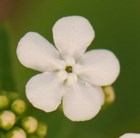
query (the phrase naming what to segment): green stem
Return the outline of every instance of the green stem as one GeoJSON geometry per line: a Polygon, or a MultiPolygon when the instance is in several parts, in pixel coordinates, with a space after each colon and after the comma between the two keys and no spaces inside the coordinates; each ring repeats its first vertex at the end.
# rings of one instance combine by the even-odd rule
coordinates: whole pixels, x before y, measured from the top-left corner
{"type": "Polygon", "coordinates": [[[2,25],[1,27],[0,25],[0,89],[2,89],[10,91],[14,91],[15,89],[15,85],[14,76],[13,78],[14,74],[12,72],[12,63],[10,55],[10,39],[9,34],[6,28],[2,25]]]}

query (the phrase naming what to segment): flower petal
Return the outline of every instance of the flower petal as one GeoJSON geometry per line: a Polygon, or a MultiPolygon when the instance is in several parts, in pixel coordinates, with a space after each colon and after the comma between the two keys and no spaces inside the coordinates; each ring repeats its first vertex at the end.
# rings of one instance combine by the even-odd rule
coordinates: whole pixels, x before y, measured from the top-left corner
{"type": "Polygon", "coordinates": [[[140,134],[132,133],[127,133],[125,134],[118,138],[140,138],[140,134]]]}
{"type": "Polygon", "coordinates": [[[69,118],[70,120],[75,121],[83,121],[88,120],[92,118],[100,111],[102,103],[101,97],[99,93],[98,89],[95,89],[97,88],[91,86],[91,85],[79,82],[78,81],[75,85],[71,85],[66,87],[66,92],[63,97],[63,108],[65,116],[69,118]]]}
{"type": "Polygon", "coordinates": [[[49,112],[56,110],[61,101],[62,96],[61,87],[62,89],[59,78],[53,73],[46,72],[35,76],[30,79],[26,86],[26,95],[28,99],[34,107],[38,108],[44,111],[49,112]]]}
{"type": "Polygon", "coordinates": [[[78,57],[83,54],[92,41],[94,39],[95,35],[94,31],[91,25],[88,20],[83,17],[79,16],[71,16],[67,17],[64,17],[57,21],[54,26],[53,29],[53,33],[54,41],[56,46],[60,52],[62,54],[71,55],[77,57],[78,57]]]}
{"type": "Polygon", "coordinates": [[[77,70],[78,73],[81,78],[89,82],[94,85],[99,86],[103,86],[112,84],[117,78],[119,74],[120,70],[120,65],[118,60],[114,54],[110,51],[106,50],[93,50],[86,53],[82,56],[78,62],[78,64],[80,64],[79,68],[77,70]]]}
{"type": "Polygon", "coordinates": [[[44,38],[40,35],[36,33],[32,32],[30,32],[21,38],[21,39],[18,44],[17,50],[17,54],[18,58],[23,65],[29,68],[31,68],[40,71],[45,71],[52,70],[57,67],[59,55],[56,49],[44,38]]]}
{"type": "Polygon", "coordinates": [[[97,88],[99,95],[100,93],[101,101],[101,105],[103,105],[105,101],[105,95],[102,88],[100,87],[96,87],[96,90],[97,88]]]}

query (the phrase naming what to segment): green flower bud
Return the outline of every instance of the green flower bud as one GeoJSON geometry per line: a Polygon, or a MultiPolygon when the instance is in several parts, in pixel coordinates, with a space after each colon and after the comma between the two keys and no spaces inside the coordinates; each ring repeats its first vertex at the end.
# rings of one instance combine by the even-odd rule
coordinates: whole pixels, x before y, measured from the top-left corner
{"type": "Polygon", "coordinates": [[[38,123],[37,119],[31,116],[27,117],[25,117],[22,122],[22,124],[23,128],[27,131],[26,132],[30,134],[35,132],[36,131],[38,127],[38,123]]]}
{"type": "Polygon", "coordinates": [[[15,100],[12,104],[11,107],[11,108],[16,114],[20,115],[24,113],[26,109],[26,105],[24,101],[20,99],[15,100]]]}
{"type": "Polygon", "coordinates": [[[3,109],[7,108],[9,104],[9,100],[7,96],[5,95],[0,95],[0,110],[3,109]]]}
{"type": "Polygon", "coordinates": [[[43,123],[39,123],[38,125],[37,132],[36,130],[37,135],[41,138],[45,137],[47,134],[47,125],[43,123]]]}
{"type": "Polygon", "coordinates": [[[3,111],[0,115],[0,127],[4,129],[4,130],[8,130],[12,128],[16,122],[16,117],[14,113],[10,111],[6,110],[7,111],[3,111]]]}
{"type": "Polygon", "coordinates": [[[24,130],[18,127],[15,128],[11,131],[8,133],[7,132],[6,138],[27,138],[26,134],[24,130]]]}
{"type": "Polygon", "coordinates": [[[107,86],[102,89],[104,89],[105,97],[105,102],[106,104],[110,104],[114,102],[115,100],[115,94],[114,90],[112,86],[107,86]]]}

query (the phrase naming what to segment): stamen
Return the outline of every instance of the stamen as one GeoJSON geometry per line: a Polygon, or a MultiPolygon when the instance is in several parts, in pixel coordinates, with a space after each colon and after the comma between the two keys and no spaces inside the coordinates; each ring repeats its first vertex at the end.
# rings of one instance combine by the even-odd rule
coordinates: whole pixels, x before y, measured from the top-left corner
{"type": "Polygon", "coordinates": [[[66,66],[65,71],[69,73],[72,73],[73,71],[72,66],[66,66]]]}

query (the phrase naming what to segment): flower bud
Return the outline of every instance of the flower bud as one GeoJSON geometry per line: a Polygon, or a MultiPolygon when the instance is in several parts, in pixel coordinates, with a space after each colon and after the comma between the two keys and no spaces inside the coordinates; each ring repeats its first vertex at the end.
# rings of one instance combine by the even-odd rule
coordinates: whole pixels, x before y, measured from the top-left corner
{"type": "Polygon", "coordinates": [[[15,100],[12,104],[11,107],[11,108],[16,114],[20,115],[24,113],[26,109],[26,105],[24,101],[20,99],[15,100]]]}
{"type": "Polygon", "coordinates": [[[38,123],[37,119],[31,116],[27,117],[25,117],[22,122],[22,124],[23,128],[27,131],[26,132],[30,134],[35,132],[36,131],[38,127],[38,123]]]}
{"type": "Polygon", "coordinates": [[[102,89],[104,89],[105,97],[105,103],[109,104],[113,102],[114,102],[115,98],[115,94],[114,90],[112,86],[107,86],[102,89]]]}
{"type": "Polygon", "coordinates": [[[27,138],[26,134],[24,130],[18,127],[15,128],[6,135],[6,138],[27,138]]]}
{"type": "Polygon", "coordinates": [[[4,108],[8,107],[9,103],[9,100],[7,96],[5,95],[0,95],[0,111],[2,109],[6,109],[4,108]]]}
{"type": "Polygon", "coordinates": [[[40,138],[44,138],[47,134],[47,125],[43,123],[39,123],[38,126],[36,134],[37,132],[37,134],[40,138]]]}
{"type": "Polygon", "coordinates": [[[0,127],[4,129],[4,130],[8,130],[12,128],[16,122],[16,117],[14,113],[10,111],[6,110],[7,111],[3,111],[0,115],[0,127]]]}

